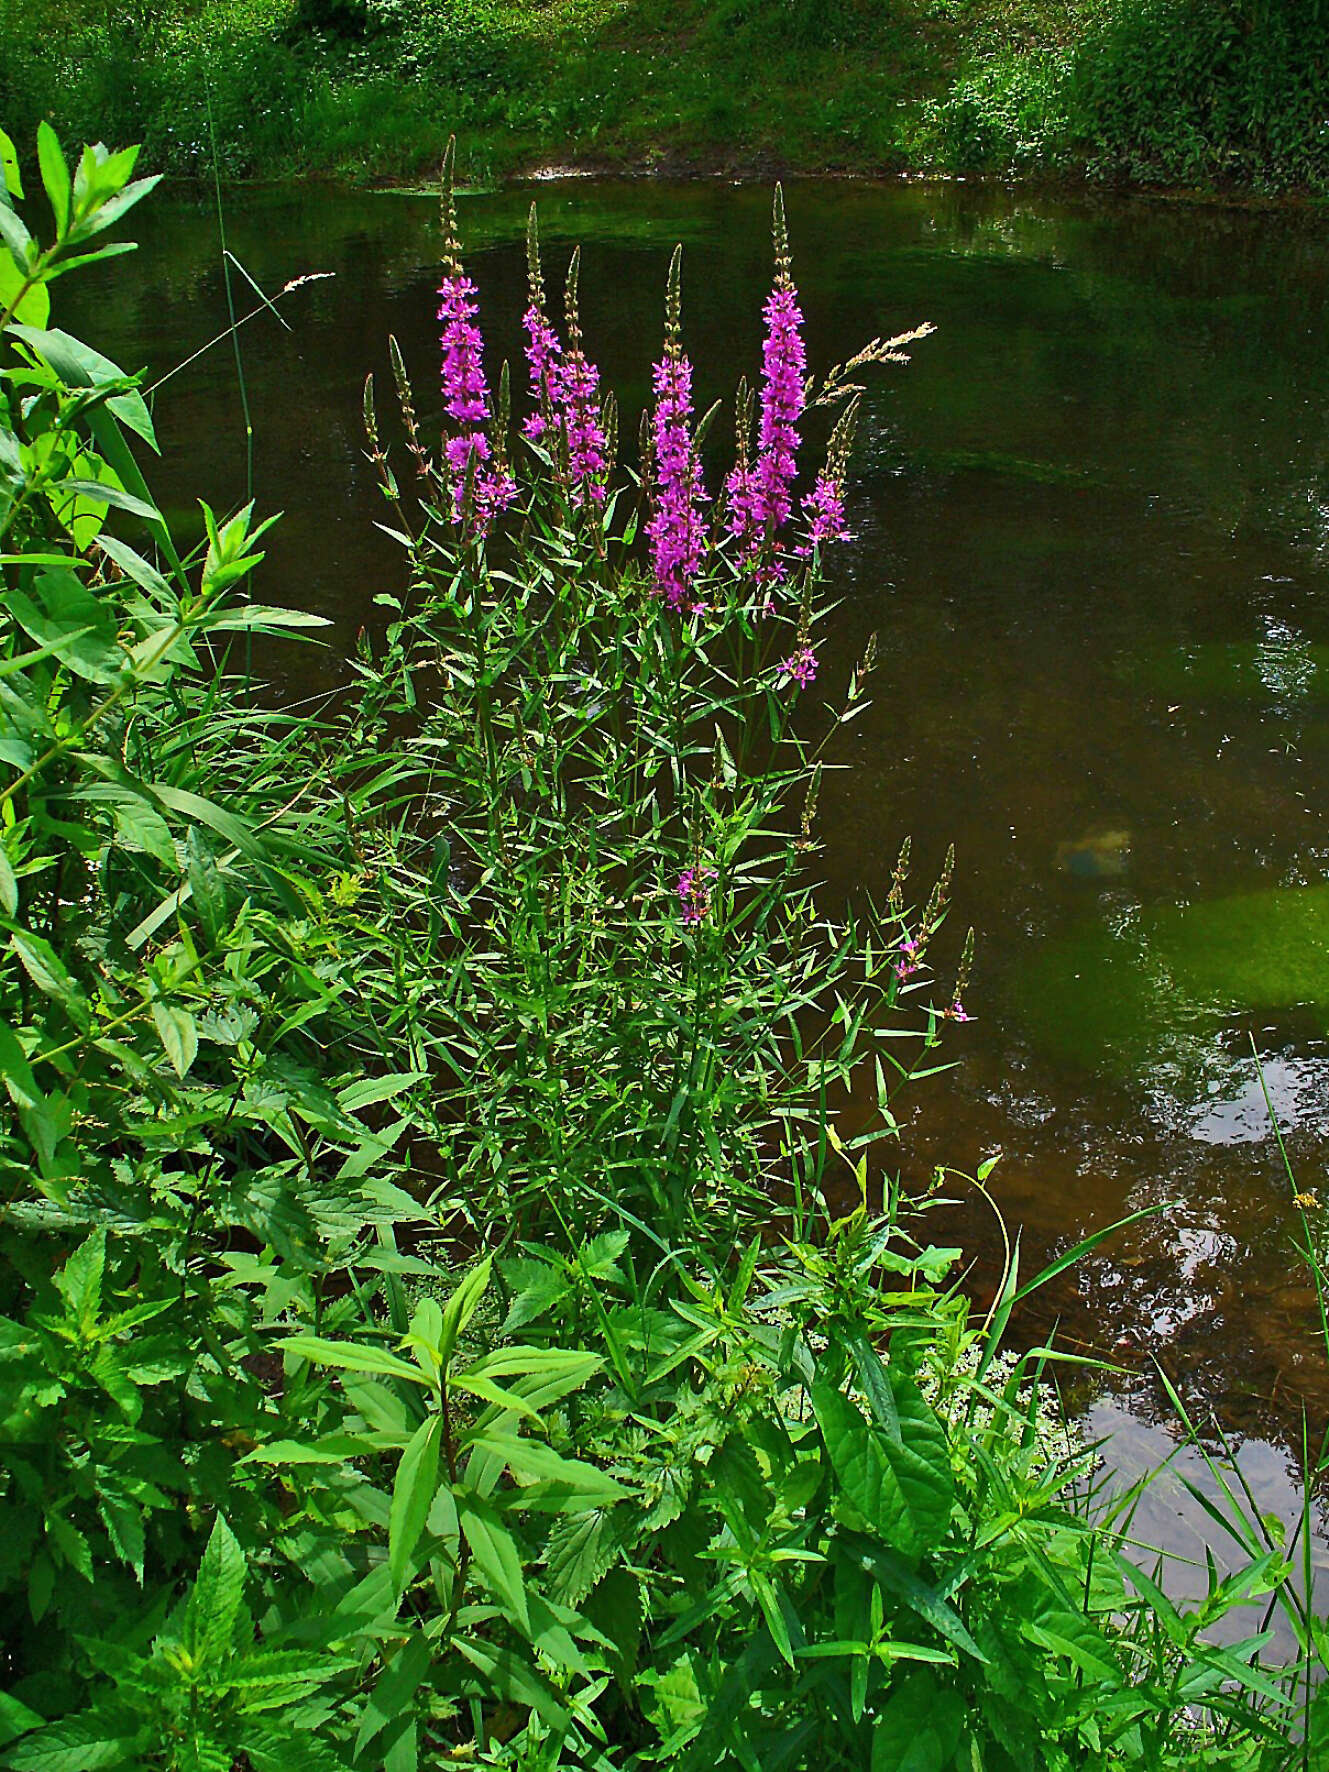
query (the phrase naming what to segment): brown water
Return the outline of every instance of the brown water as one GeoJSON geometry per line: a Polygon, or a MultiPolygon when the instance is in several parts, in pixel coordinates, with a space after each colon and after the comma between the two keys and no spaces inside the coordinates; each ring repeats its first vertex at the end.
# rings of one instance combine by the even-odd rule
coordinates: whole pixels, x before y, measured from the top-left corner
{"type": "MultiPolygon", "coordinates": [[[[980,941],[969,1006],[979,1018],[950,1042],[958,1067],[916,1089],[904,1113],[901,1163],[912,1179],[1002,1154],[991,1185],[1022,1245],[1025,1269],[1129,1210],[1167,1203],[1048,1293],[1027,1322],[1121,1361],[1123,1397],[1143,1418],[1152,1408],[1146,1361],[1157,1356],[1194,1406],[1271,1449],[1292,1443],[1303,1393],[1324,1413],[1329,1369],[1316,1349],[1314,1296],[1291,1245],[1298,1226],[1251,1052],[1253,1038],[1301,1186],[1320,1187],[1329,1142],[1329,404],[1329,243],[1323,214],[1185,209],[1139,201],[1057,201],[959,185],[892,187],[799,183],[788,198],[813,361],[840,359],[870,334],[935,321],[912,366],[877,379],[866,403],[850,515],[857,538],[835,562],[844,661],[880,631],[874,708],[852,728],[854,770],[822,793],[832,888],[882,890],[901,837],[911,832],[923,892],[953,840],[958,858],[950,956],[971,921],[980,941]]],[[[327,653],[264,660],[290,694],[338,681],[340,657],[400,574],[361,447],[358,401],[366,369],[385,377],[388,331],[431,386],[437,218],[429,200],[302,189],[235,198],[227,218],[231,250],[268,291],[306,271],[335,271],[283,303],[290,332],[264,317],[242,332],[259,505],[287,513],[272,542],[264,597],[317,609],[335,622],[327,653]]],[[[538,191],[550,248],[581,239],[587,339],[621,398],[632,437],[660,327],[664,269],[674,239],[686,244],[686,328],[705,405],[757,362],[760,302],[769,283],[768,192],[751,187],[573,182],[538,191]]],[[[165,372],[225,324],[215,219],[204,206],[166,199],[144,214],[136,273],[70,292],[64,320],[127,364],[165,372]]],[[[161,390],[157,418],[168,458],[154,480],[168,506],[199,492],[225,505],[246,492],[246,459],[234,359],[227,344],[161,390]]],[[[494,356],[519,353],[526,190],[466,199],[462,211],[494,356]]],[[[981,1296],[998,1272],[990,1216],[973,1209],[958,1227],[978,1257],[971,1283],[981,1296]]]]}

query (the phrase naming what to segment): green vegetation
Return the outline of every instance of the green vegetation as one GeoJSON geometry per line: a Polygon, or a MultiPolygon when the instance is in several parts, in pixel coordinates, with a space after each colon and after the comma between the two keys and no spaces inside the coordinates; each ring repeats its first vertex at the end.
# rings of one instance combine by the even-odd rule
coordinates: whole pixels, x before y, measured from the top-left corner
{"type": "Polygon", "coordinates": [[[1178,184],[1322,190],[1329,181],[1329,136],[1322,103],[1329,64],[1329,20],[1319,0],[546,0],[130,0],[0,0],[0,108],[27,132],[45,115],[65,131],[140,138],[153,168],[210,177],[213,154],[228,177],[329,173],[396,179],[433,171],[449,132],[457,131],[468,175],[481,178],[549,163],[673,169],[954,170],[1091,175],[1178,184]]]}
{"type": "MultiPolygon", "coordinates": [[[[807,422],[835,423],[814,501],[780,516],[780,425],[804,420],[796,294],[777,273],[748,524],[708,542],[699,488],[676,258],[643,477],[614,470],[616,415],[580,345],[573,258],[563,345],[532,295],[548,368],[515,463],[507,459],[510,389],[487,400],[470,286],[449,247],[443,437],[424,432],[397,352],[398,444],[365,394],[366,442],[406,564],[383,646],[363,650],[353,691],[321,717],[259,707],[241,668],[246,649],[311,625],[251,597],[264,525],[204,509],[205,542],[182,558],[137,464],[155,431],[136,379],[51,323],[52,294],[153,182],[131,182],[136,155],[88,148],[72,171],[48,127],[37,156],[54,223],[38,237],[13,156],[5,156],[0,379],[0,1075],[9,1105],[0,1133],[1,1763],[15,1772],[404,1772],[456,1764],[516,1768],[1059,1772],[1072,1768],[1276,1768],[1322,1764],[1324,1632],[1313,1611],[1308,1508],[1293,1544],[1228,1491],[1236,1568],[1196,1571],[1197,1602],[1169,1601],[1128,1539],[1129,1497],[1108,1509],[1048,1382],[1056,1355],[1001,1348],[1021,1287],[1016,1252],[983,1319],[880,1160],[896,1090],[932,1063],[946,1021],[960,1019],[969,943],[938,1008],[922,994],[945,940],[946,876],[913,908],[906,851],[879,913],[831,920],[812,891],[819,770],[866,699],[873,649],[815,717],[821,547],[834,540],[856,390],[844,369],[813,380],[807,422]],[[1301,1659],[1266,1668],[1264,1630],[1219,1648],[1212,1633],[1252,1600],[1285,1614],[1301,1659]],[[857,1079],[879,1111],[852,1139],[835,1114],[857,1079]]],[[[902,339],[858,359],[898,362],[902,339]]]]}

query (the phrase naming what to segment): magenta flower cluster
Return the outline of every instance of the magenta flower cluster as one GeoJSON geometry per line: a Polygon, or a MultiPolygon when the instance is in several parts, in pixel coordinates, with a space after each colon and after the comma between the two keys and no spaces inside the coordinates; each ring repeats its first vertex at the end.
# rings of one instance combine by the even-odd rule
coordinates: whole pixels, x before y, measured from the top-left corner
{"type": "Polygon", "coordinates": [[[680,874],[676,890],[682,909],[682,920],[685,925],[695,925],[704,920],[711,907],[712,883],[716,877],[716,870],[712,868],[688,868],[680,874]]]}
{"type": "Polygon", "coordinates": [[[794,681],[801,689],[809,686],[816,676],[818,665],[816,653],[810,645],[804,644],[778,665],[777,670],[788,681],[794,681]]]}
{"type": "Polygon", "coordinates": [[[517,487],[504,467],[493,462],[493,452],[487,431],[489,412],[488,388],[483,367],[483,340],[478,326],[475,285],[458,267],[449,269],[440,286],[438,317],[441,323],[441,378],[445,413],[456,428],[444,441],[444,463],[452,494],[454,523],[466,521],[473,534],[485,535],[495,515],[512,503],[517,487]]]}
{"type": "Polygon", "coordinates": [[[557,333],[533,301],[522,318],[527,335],[525,354],[529,365],[531,393],[537,409],[524,421],[523,434],[532,441],[539,442],[545,437],[556,402],[556,381],[561,349],[557,333]]]}
{"type": "Polygon", "coordinates": [[[792,510],[792,487],[797,474],[798,424],[804,409],[805,348],[802,333],[803,317],[794,286],[783,278],[772,291],[763,310],[766,327],[760,407],[759,449],[755,463],[739,462],[726,481],[728,529],[740,540],[746,558],[760,562],[760,576],[776,583],[785,577],[785,568],[778,551],[778,537],[792,510]],[[772,550],[769,560],[761,560],[768,549],[772,550]]]}
{"type": "Polygon", "coordinates": [[[605,478],[608,471],[606,438],[601,419],[598,399],[599,371],[580,350],[574,350],[565,357],[558,376],[555,400],[562,418],[567,445],[569,478],[575,502],[588,501],[593,504],[603,504],[606,496],[605,478]]]}
{"type": "Polygon", "coordinates": [[[653,384],[656,398],[652,429],[654,472],[653,513],[646,531],[650,542],[653,589],[673,609],[691,612],[701,607],[693,597],[693,587],[702,563],[708,534],[702,511],[706,497],[692,431],[692,365],[684,353],[669,350],[653,367],[653,384]]]}
{"type": "Polygon", "coordinates": [[[827,469],[823,469],[818,475],[813,490],[802,499],[802,508],[809,525],[809,548],[800,551],[810,551],[811,546],[824,543],[850,539],[845,520],[842,483],[827,469]]]}
{"type": "Polygon", "coordinates": [[[609,468],[606,439],[598,399],[600,372],[579,349],[564,353],[558,334],[534,301],[522,319],[528,337],[525,352],[529,366],[531,394],[537,409],[524,421],[523,432],[532,442],[545,442],[551,431],[562,438],[565,447],[568,483],[575,503],[603,504],[607,495],[605,483],[609,468]]]}
{"type": "Polygon", "coordinates": [[[895,966],[897,977],[902,981],[916,974],[919,970],[921,953],[923,944],[919,938],[907,936],[898,944],[898,955],[895,966]]]}

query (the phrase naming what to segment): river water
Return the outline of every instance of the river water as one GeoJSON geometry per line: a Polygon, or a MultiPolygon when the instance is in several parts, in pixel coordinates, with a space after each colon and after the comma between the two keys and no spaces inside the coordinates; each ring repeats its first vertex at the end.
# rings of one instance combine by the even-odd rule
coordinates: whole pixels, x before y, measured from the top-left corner
{"type": "MultiPolygon", "coordinates": [[[[1163,1420],[1149,1362],[1159,1360],[1194,1410],[1244,1437],[1272,1470],[1298,1436],[1301,1399],[1322,1417],[1329,1395],[1312,1288],[1293,1250],[1300,1226],[1262,1092],[1257,1057],[1301,1188],[1319,1189],[1329,1146],[1329,416],[1329,240],[1322,215],[1024,194],[956,184],[794,183],[787,198],[812,362],[826,367],[872,335],[935,322],[911,365],[876,374],[865,407],[848,514],[857,538],[835,558],[838,636],[825,682],[879,632],[873,709],[851,728],[853,769],[822,792],[829,893],[883,892],[901,837],[910,833],[923,893],[953,841],[958,857],[947,965],[971,922],[979,937],[968,1024],[949,1041],[956,1067],[919,1085],[902,1110],[900,1165],[910,1181],[1001,1154],[990,1185],[1021,1245],[1026,1273],[1088,1232],[1143,1206],[1164,1206],[1046,1292],[1025,1321],[1122,1368],[1092,1422],[1163,1420]]],[[[287,694],[328,685],[380,592],[400,588],[396,550],[373,527],[381,505],[361,452],[360,385],[371,368],[387,393],[386,335],[396,332],[428,407],[435,366],[436,207],[428,198],[299,188],[232,197],[225,222],[234,259],[268,293],[306,272],[336,273],[302,288],[241,332],[258,504],[286,512],[272,542],[263,597],[316,609],[334,622],[327,652],[267,660],[287,694]]],[[[571,242],[581,240],[587,346],[618,389],[631,439],[660,332],[665,268],[674,241],[685,244],[685,328],[704,407],[759,365],[760,305],[769,284],[768,191],[753,186],[572,181],[536,188],[555,283],[571,242]]],[[[160,196],[143,210],[133,272],[62,285],[64,322],[128,365],[163,375],[226,324],[216,217],[202,201],[160,196]]],[[[242,499],[250,475],[235,359],[225,343],[164,385],[155,399],[166,459],[152,479],[167,507],[242,499]]],[[[494,358],[519,355],[528,188],[464,198],[461,215],[494,358]]],[[[989,1297],[999,1268],[990,1217],[977,1205],[932,1233],[976,1251],[971,1287],[989,1297]]],[[[237,269],[237,310],[254,302],[237,269]]]]}

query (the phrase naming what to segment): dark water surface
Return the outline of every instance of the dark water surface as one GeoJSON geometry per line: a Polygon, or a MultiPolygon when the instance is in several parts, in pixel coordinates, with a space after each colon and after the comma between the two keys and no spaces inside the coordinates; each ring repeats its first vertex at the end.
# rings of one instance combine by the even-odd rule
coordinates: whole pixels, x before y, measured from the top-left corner
{"type": "MultiPolygon", "coordinates": [[[[1140,1375],[1156,1354],[1193,1405],[1257,1441],[1290,1444],[1302,1394],[1320,1415],[1329,1397],[1311,1287],[1291,1247],[1298,1225],[1250,1049],[1253,1037],[1301,1186],[1320,1188],[1329,1141],[1329,242],[1324,215],[1183,209],[1144,201],[1053,200],[961,185],[892,187],[798,183],[788,195],[812,360],[826,367],[874,333],[935,321],[912,366],[877,376],[866,404],[849,513],[858,539],[836,559],[842,661],[880,631],[874,708],[851,728],[855,769],[822,792],[832,887],[883,889],[902,835],[912,833],[922,893],[954,840],[958,863],[948,965],[969,922],[980,938],[969,1005],[979,1019],[951,1040],[958,1068],[919,1087],[904,1111],[902,1163],[911,1179],[1002,1153],[991,1184],[1032,1265],[1124,1212],[1167,1201],[1163,1214],[1117,1239],[1039,1305],[1067,1344],[1109,1353],[1140,1375]]],[[[290,693],[331,683],[376,594],[401,585],[394,547],[372,528],[381,507],[361,452],[360,383],[372,367],[387,408],[386,334],[396,331],[427,404],[434,375],[435,210],[429,200],[304,189],[235,198],[226,219],[231,250],[268,291],[307,271],[335,271],[282,304],[292,331],[261,318],[242,332],[260,506],[282,510],[263,595],[315,609],[336,623],[328,654],[270,661],[290,693]]],[[[752,187],[574,182],[539,189],[551,260],[580,238],[587,340],[621,397],[630,439],[660,332],[664,269],[675,238],[686,244],[686,329],[704,406],[758,364],[760,304],[769,283],[768,192],[752,187]]],[[[120,360],[164,373],[225,324],[215,216],[171,198],[147,207],[134,272],[68,293],[62,318],[120,360]]],[[[160,391],[157,417],[168,460],[154,478],[166,505],[244,495],[245,451],[233,355],[223,345],[160,391]]],[[[519,356],[526,190],[466,199],[462,212],[494,360],[519,356]]],[[[997,1276],[992,1224],[975,1211],[957,1229],[980,1254],[973,1284],[981,1298],[997,1276]]],[[[1152,1393],[1141,1375],[1122,1386],[1143,1415],[1152,1393]]]]}

